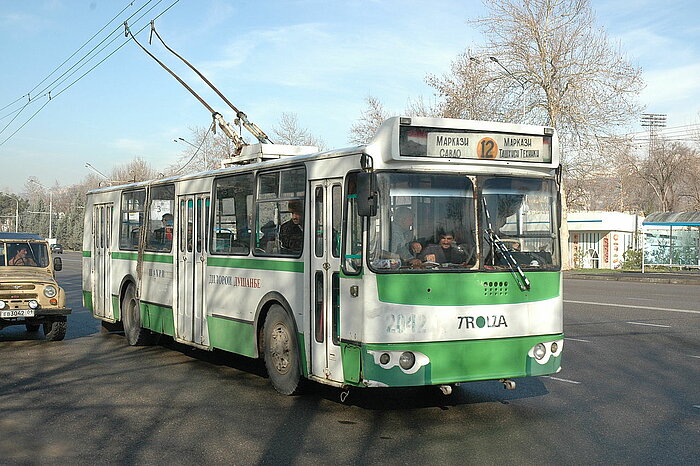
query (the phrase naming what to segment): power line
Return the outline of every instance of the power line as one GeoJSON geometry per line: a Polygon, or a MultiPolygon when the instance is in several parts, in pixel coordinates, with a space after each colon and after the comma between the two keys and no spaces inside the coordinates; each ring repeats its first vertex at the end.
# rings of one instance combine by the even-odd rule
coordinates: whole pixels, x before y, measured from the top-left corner
{"type": "MultiPolygon", "coordinates": [[[[91,68],[51,97],[51,92],[57,88],[71,76],[83,67],[97,55],[116,40],[117,36],[101,49],[84,64],[77,69],[40,97],[48,97],[48,100],[27,120],[16,130],[4,140],[0,143],[0,147],[4,144],[35,117],[53,98],[57,97],[74,85],[88,74],[113,55],[125,45],[128,43],[128,39],[125,41],[91,68]]],[[[2,134],[10,123],[12,123],[26,106],[36,101],[37,97],[26,103],[19,111],[19,113],[0,132],[2,134]]],[[[154,20],[158,18],[167,12],[181,0],[176,0],[166,8],[153,19],[154,20]]],[[[156,4],[135,20],[137,22],[160,4],[164,0],[159,0],[156,4]]],[[[130,18],[134,16],[153,0],[150,0],[128,18],[130,18]]],[[[65,75],[65,73],[53,81],[50,85],[45,87],[44,91],[65,75]]],[[[135,33],[138,34],[151,24],[149,22],[135,33]]],[[[81,59],[78,63],[95,50],[96,46],[81,59]]],[[[105,40],[115,32],[113,31],[102,41],[98,45],[102,44],[105,40]]]]}
{"type": "Polygon", "coordinates": [[[134,1],[131,1],[114,17],[107,23],[96,33],[89,39],[84,43],[72,54],[58,66],[52,71],[41,81],[37,84],[27,93],[22,96],[11,103],[0,109],[1,111],[15,103],[25,97],[29,97],[29,100],[31,100],[31,93],[42,84],[81,50],[98,35],[110,24],[118,17],[128,8],[133,5],[134,1]]]}

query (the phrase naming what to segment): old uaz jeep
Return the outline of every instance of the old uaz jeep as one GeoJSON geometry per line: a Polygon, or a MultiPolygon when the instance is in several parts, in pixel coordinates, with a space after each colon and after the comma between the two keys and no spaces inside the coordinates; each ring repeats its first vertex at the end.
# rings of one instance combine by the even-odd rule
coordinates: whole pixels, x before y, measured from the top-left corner
{"type": "Polygon", "coordinates": [[[25,325],[28,332],[37,332],[42,324],[44,333],[48,340],[57,341],[64,339],[67,327],[67,316],[72,310],[65,307],[65,294],[63,289],[59,287],[55,279],[54,271],[62,270],[62,262],[58,257],[51,261],[51,254],[47,241],[38,235],[22,233],[0,233],[0,330],[11,325],[25,325]]]}

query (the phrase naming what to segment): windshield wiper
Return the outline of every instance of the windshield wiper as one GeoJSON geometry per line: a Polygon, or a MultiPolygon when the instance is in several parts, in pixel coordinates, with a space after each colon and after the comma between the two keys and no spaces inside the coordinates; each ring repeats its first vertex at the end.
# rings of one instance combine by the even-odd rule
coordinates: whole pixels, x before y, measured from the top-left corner
{"type": "MultiPolygon", "coordinates": [[[[487,204],[485,197],[482,197],[483,205],[487,226],[486,231],[489,235],[492,244],[496,246],[503,256],[521,291],[529,290],[531,286],[530,282],[524,273],[511,253],[493,229],[488,211],[487,204]]],[[[495,252],[492,255],[495,261],[495,252]]]]}

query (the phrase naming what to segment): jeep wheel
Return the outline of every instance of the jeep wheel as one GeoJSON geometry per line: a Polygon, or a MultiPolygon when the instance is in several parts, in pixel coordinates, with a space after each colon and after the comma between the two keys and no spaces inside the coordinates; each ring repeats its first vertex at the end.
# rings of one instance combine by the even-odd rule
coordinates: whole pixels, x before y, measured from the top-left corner
{"type": "Polygon", "coordinates": [[[45,335],[47,340],[52,341],[60,341],[64,339],[66,333],[67,327],[67,323],[65,319],[56,321],[48,322],[43,323],[43,331],[45,335]]]}
{"type": "Polygon", "coordinates": [[[28,332],[36,332],[39,330],[40,326],[40,324],[25,324],[26,330],[28,332]]]}
{"type": "Polygon", "coordinates": [[[140,303],[136,298],[134,286],[130,284],[127,288],[121,303],[121,312],[125,335],[130,345],[137,346],[149,345],[153,343],[153,335],[151,331],[141,327],[140,303]]]}

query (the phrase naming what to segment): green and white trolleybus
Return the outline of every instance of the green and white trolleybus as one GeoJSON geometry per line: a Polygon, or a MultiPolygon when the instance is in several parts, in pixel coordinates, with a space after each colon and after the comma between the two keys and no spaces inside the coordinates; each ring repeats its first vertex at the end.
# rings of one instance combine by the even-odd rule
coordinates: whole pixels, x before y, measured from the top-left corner
{"type": "Polygon", "coordinates": [[[398,387],[436,385],[449,394],[453,385],[466,381],[497,380],[514,389],[513,378],[558,373],[564,341],[560,244],[559,155],[556,132],[548,127],[447,119],[394,117],[385,122],[368,145],[317,153],[313,148],[262,144],[247,146],[219,170],[93,190],[87,196],[83,258],[83,304],[104,322],[121,323],[130,345],[148,344],[156,334],[165,334],[182,343],[209,350],[218,349],[264,360],[273,386],[283,394],[297,393],[304,378],[340,387],[398,387]]]}

